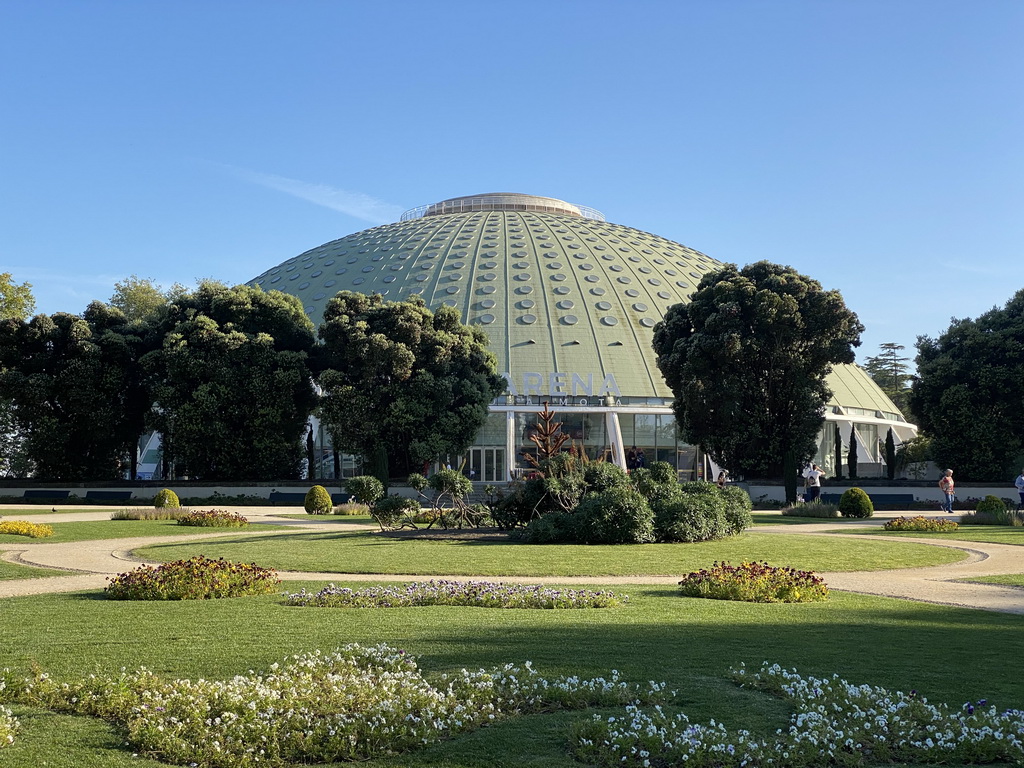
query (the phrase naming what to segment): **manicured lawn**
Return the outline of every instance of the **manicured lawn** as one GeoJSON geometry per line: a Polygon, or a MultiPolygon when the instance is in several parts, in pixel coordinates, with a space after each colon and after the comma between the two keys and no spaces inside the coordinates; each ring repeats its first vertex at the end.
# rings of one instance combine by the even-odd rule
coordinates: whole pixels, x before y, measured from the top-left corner
{"type": "Polygon", "coordinates": [[[836,530],[835,533],[844,533],[882,535],[895,538],[925,538],[943,541],[950,540],[971,541],[1024,546],[1024,527],[996,526],[961,526],[955,531],[945,533],[933,532],[917,532],[909,531],[889,532],[881,528],[848,530],[836,530]]]}
{"type": "Polygon", "coordinates": [[[752,514],[755,525],[799,525],[829,523],[841,525],[843,521],[839,518],[830,518],[791,516],[785,516],[778,512],[759,512],[755,511],[752,514]]]}
{"type": "Polygon", "coordinates": [[[767,560],[770,564],[822,571],[874,570],[950,563],[965,557],[956,550],[905,543],[868,542],[850,538],[832,538],[749,532],[723,541],[688,544],[596,546],[411,540],[386,537],[370,532],[299,532],[272,536],[235,538],[150,546],[137,551],[145,559],[168,561],[199,555],[251,562],[280,570],[316,572],[511,576],[549,575],[558,576],[655,575],[682,574],[721,561],[767,560]]]}
{"type": "Polygon", "coordinates": [[[58,514],[90,513],[104,513],[108,515],[123,508],[114,509],[110,508],[63,508],[48,506],[29,507],[17,508],[0,508],[0,518],[7,519],[18,519],[27,515],[53,514],[55,509],[58,514]]]}
{"type": "Polygon", "coordinates": [[[38,568],[11,563],[0,560],[0,581],[47,577],[52,576],[69,575],[68,571],[38,568]]]}
{"type": "MultiPolygon", "coordinates": [[[[663,680],[680,691],[676,704],[697,721],[717,720],[759,731],[783,726],[788,711],[777,700],[736,688],[724,678],[728,667],[742,662],[757,667],[766,658],[817,676],[839,673],[851,681],[917,691],[933,700],[956,704],[985,697],[1001,708],[1024,705],[1024,692],[1016,675],[1007,674],[1007,660],[1024,656],[1023,617],[838,593],[825,603],[760,605],[680,598],[672,587],[609,587],[632,598],[620,608],[576,611],[475,609],[443,607],[399,609],[315,609],[283,606],[280,596],[162,603],[118,602],[90,593],[4,599],[4,642],[0,649],[0,666],[26,671],[33,662],[61,678],[143,665],[165,675],[222,679],[254,669],[261,670],[293,653],[348,644],[385,642],[414,654],[429,674],[531,660],[543,674],[601,675],[617,668],[630,681],[663,680]]],[[[566,726],[590,713],[572,712],[515,719],[413,753],[364,763],[373,768],[422,767],[479,768],[483,766],[581,768],[566,753],[566,726]]],[[[0,764],[54,768],[158,766],[156,761],[131,757],[114,730],[95,720],[16,708],[27,722],[14,746],[0,753],[0,764]]],[[[322,583],[288,584],[287,589],[318,588],[322,583]]]]}
{"type": "Polygon", "coordinates": [[[254,523],[245,529],[204,528],[178,525],[176,521],[170,520],[103,520],[91,521],[56,523],[48,523],[54,530],[54,536],[35,539],[24,536],[12,535],[0,535],[0,543],[8,544],[13,543],[30,545],[44,543],[61,543],[94,540],[128,538],[146,536],[160,536],[245,531],[287,530],[289,526],[260,524],[254,523]]]}
{"type": "Polygon", "coordinates": [[[996,575],[966,579],[964,581],[994,584],[1012,586],[1017,586],[1024,587],[1024,574],[1007,574],[1005,575],[996,575]]]}

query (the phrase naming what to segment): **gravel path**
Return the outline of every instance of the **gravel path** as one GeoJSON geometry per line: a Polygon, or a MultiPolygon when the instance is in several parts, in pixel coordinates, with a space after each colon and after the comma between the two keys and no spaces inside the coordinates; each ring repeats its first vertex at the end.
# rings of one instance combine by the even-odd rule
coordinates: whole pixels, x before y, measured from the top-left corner
{"type": "MultiPolygon", "coordinates": [[[[931,567],[869,572],[841,572],[821,574],[831,589],[1024,615],[1024,588],[964,582],[959,580],[983,576],[1024,573],[1024,546],[958,541],[949,537],[939,541],[932,539],[903,538],[899,540],[961,549],[966,557],[957,563],[931,567]]],[[[102,589],[111,575],[127,571],[144,561],[132,556],[135,549],[152,544],[229,536],[248,535],[235,531],[147,537],[54,544],[0,544],[0,557],[10,562],[68,571],[66,576],[0,581],[0,597],[102,589]]],[[[620,584],[675,584],[680,576],[585,577],[502,577],[503,581],[527,583],[620,584]]],[[[305,530],[338,530],[338,523],[318,523],[311,519],[291,520],[280,515],[302,513],[302,508],[251,507],[232,508],[256,522],[293,526],[305,530]]],[[[281,580],[382,581],[407,581],[424,579],[423,575],[311,573],[280,572],[281,580]]],[[[818,524],[757,526],[758,532],[818,536],[830,536],[837,526],[835,521],[818,524]]],[[[68,512],[69,506],[58,512],[25,517],[36,523],[109,519],[109,512],[68,512]]],[[[881,526],[887,518],[913,513],[883,512],[863,525],[881,526]]],[[[246,533],[267,534],[275,532],[254,530],[246,533]]],[[[459,578],[494,579],[490,577],[464,576],[459,578]]],[[[8,514],[0,505],[0,515],[8,514]]]]}

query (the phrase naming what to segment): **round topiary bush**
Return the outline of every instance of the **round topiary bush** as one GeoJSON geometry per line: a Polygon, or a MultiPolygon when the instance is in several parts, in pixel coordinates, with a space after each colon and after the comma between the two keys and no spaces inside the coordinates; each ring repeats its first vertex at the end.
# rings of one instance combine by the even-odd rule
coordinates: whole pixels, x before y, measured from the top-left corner
{"type": "Polygon", "coordinates": [[[859,488],[850,488],[845,491],[840,498],[839,505],[839,509],[843,517],[854,518],[868,518],[873,516],[874,509],[870,498],[866,492],[859,488]]]}
{"type": "Polygon", "coordinates": [[[376,502],[384,497],[385,489],[384,485],[377,477],[366,475],[350,478],[345,485],[346,491],[358,501],[372,507],[376,502]]]}
{"type": "Polygon", "coordinates": [[[1007,508],[1004,502],[999,498],[993,495],[986,495],[983,499],[978,502],[976,506],[976,512],[979,514],[986,514],[995,517],[1005,516],[1007,508]]]}
{"type": "Polygon", "coordinates": [[[154,496],[154,508],[163,508],[167,507],[174,508],[180,507],[180,502],[178,496],[173,490],[167,489],[162,489],[154,496]]]}
{"type": "Polygon", "coordinates": [[[333,503],[330,494],[325,487],[318,485],[311,486],[305,496],[304,505],[305,511],[311,515],[325,515],[331,513],[333,507],[333,503]]]}
{"type": "Polygon", "coordinates": [[[606,544],[645,543],[654,541],[654,514],[644,496],[627,485],[620,487],[615,487],[601,493],[590,494],[581,501],[573,515],[579,519],[579,541],[583,543],[606,544]]]}

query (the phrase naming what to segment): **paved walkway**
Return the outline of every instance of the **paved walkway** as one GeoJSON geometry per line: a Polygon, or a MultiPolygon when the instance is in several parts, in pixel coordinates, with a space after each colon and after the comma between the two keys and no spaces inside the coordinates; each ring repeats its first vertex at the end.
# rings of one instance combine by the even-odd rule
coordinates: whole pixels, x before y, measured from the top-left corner
{"type": "MultiPolygon", "coordinates": [[[[901,540],[959,549],[965,553],[965,559],[948,565],[887,571],[822,573],[830,589],[1024,615],[1024,588],[972,583],[959,580],[983,576],[1024,573],[1024,547],[1018,546],[936,539],[901,538],[901,540]]],[[[142,562],[132,554],[135,549],[153,544],[241,535],[238,529],[233,531],[51,544],[43,543],[0,544],[0,558],[11,562],[68,571],[68,575],[33,579],[0,581],[0,597],[102,589],[110,576],[132,569],[142,562]]],[[[306,530],[338,530],[338,523],[316,522],[314,518],[290,519],[280,515],[302,513],[302,508],[251,507],[234,509],[257,523],[294,526],[306,530]]],[[[627,577],[501,577],[503,581],[534,583],[613,584],[675,584],[680,575],[627,577]]],[[[281,580],[380,581],[405,581],[423,579],[423,575],[311,573],[279,572],[281,580]]],[[[829,536],[838,524],[832,521],[818,524],[757,526],[758,533],[829,536]]],[[[73,507],[61,507],[61,511],[24,517],[34,522],[61,522],[109,519],[109,512],[71,511],[73,507]]],[[[880,527],[887,518],[913,513],[885,512],[863,524],[880,527]]],[[[494,579],[490,577],[462,576],[463,579],[494,579]]],[[[0,506],[0,517],[5,514],[4,506],[0,506]]],[[[242,535],[262,532],[250,530],[242,535]]]]}

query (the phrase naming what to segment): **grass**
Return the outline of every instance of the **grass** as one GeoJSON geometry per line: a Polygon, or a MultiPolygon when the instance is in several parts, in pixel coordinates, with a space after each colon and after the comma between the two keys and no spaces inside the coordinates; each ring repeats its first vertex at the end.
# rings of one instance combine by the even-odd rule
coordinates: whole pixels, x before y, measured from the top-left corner
{"type": "MultiPolygon", "coordinates": [[[[755,667],[766,658],[817,676],[838,673],[851,681],[918,691],[932,699],[956,704],[983,697],[1002,708],[1024,704],[1020,681],[1006,673],[1006,659],[1024,655],[1024,636],[1017,616],[840,593],[823,603],[769,605],[681,598],[673,587],[611,587],[616,592],[630,594],[630,603],[618,608],[584,611],[510,611],[445,607],[397,609],[308,609],[286,607],[279,596],[161,603],[113,602],[94,592],[5,599],[5,641],[0,650],[0,665],[25,670],[34,662],[60,678],[142,665],[166,675],[223,679],[252,669],[262,670],[289,654],[353,642],[385,642],[412,652],[430,674],[530,660],[545,674],[599,675],[618,668],[630,681],[664,680],[680,690],[679,706],[701,723],[713,717],[731,726],[765,730],[782,726],[787,708],[771,698],[734,687],[724,679],[727,667],[742,662],[755,667]],[[898,652],[912,636],[915,648],[935,649],[935,654],[898,652]],[[950,660],[971,659],[951,673],[950,660]]],[[[504,766],[508,768],[581,768],[566,753],[565,731],[569,723],[590,713],[566,713],[511,720],[418,752],[364,763],[370,768],[504,766]]],[[[46,765],[50,768],[158,766],[162,763],[129,756],[111,729],[98,721],[19,708],[27,721],[18,741],[0,757],[14,765],[46,765]]],[[[324,582],[288,583],[289,590],[320,588],[324,582]]]]}
{"type": "Polygon", "coordinates": [[[91,508],[60,508],[50,505],[46,506],[19,508],[8,508],[0,507],[0,518],[11,519],[18,519],[26,515],[30,515],[53,514],[55,509],[57,514],[92,513],[103,513],[110,514],[121,509],[91,508]]]}
{"type": "Polygon", "coordinates": [[[750,532],[722,541],[691,544],[630,545],[539,545],[398,539],[364,532],[311,532],[154,545],[137,550],[144,559],[170,561],[202,554],[208,557],[257,562],[260,566],[292,571],[437,575],[524,576],[536,575],[569,576],[613,576],[682,574],[721,561],[766,560],[772,565],[819,571],[875,570],[942,564],[961,560],[966,556],[957,550],[905,543],[868,542],[850,538],[809,537],[750,532]]]}
{"type": "MultiPolygon", "coordinates": [[[[210,529],[203,529],[178,525],[176,521],[170,520],[103,520],[59,523],[50,523],[54,530],[54,535],[44,539],[31,539],[23,536],[9,535],[0,535],[0,544],[45,544],[153,536],[182,535],[210,532],[210,529]]],[[[290,526],[276,525],[252,524],[248,530],[288,530],[290,526]]]]}
{"type": "Polygon", "coordinates": [[[1005,574],[1003,575],[995,575],[965,579],[963,581],[1001,585],[1010,586],[1015,586],[1024,587],[1024,574],[1005,574]]]}
{"type": "Polygon", "coordinates": [[[896,531],[885,531],[881,528],[844,530],[829,531],[837,533],[881,535],[896,538],[923,538],[944,541],[956,540],[1024,546],[1024,527],[996,526],[961,526],[956,531],[945,533],[934,532],[896,531]]]}

